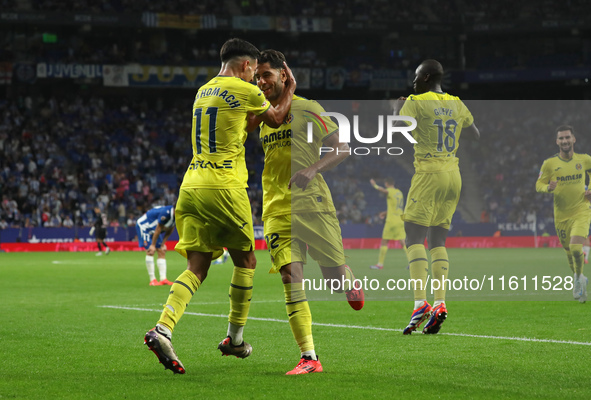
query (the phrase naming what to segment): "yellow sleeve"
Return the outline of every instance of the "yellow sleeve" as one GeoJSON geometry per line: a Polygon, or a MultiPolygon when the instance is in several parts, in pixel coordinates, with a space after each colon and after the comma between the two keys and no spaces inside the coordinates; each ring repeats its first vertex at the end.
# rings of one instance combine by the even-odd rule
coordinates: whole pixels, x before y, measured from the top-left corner
{"type": "MultiPolygon", "coordinates": [[[[410,95],[404,103],[399,113],[399,115],[412,117],[416,120],[418,120],[418,111],[417,113],[418,102],[413,95],[410,95]]],[[[402,121],[407,125],[411,125],[411,122],[406,121],[402,121]]]]}
{"type": "Polygon", "coordinates": [[[591,155],[586,154],[585,163],[585,170],[589,175],[591,178],[591,155]]]}
{"type": "Polygon", "coordinates": [[[269,109],[270,105],[270,102],[266,100],[266,99],[261,91],[258,87],[251,84],[247,84],[251,87],[248,94],[248,100],[246,106],[247,112],[251,112],[256,115],[260,115],[269,109]]]}
{"type": "Polygon", "coordinates": [[[551,168],[548,166],[547,159],[543,164],[540,171],[538,179],[536,183],[536,190],[537,192],[548,193],[548,185],[551,179],[551,168]]]}
{"type": "Polygon", "coordinates": [[[465,128],[473,124],[474,122],[474,118],[473,116],[469,110],[462,101],[463,109],[463,113],[464,121],[462,127],[465,128]]]}

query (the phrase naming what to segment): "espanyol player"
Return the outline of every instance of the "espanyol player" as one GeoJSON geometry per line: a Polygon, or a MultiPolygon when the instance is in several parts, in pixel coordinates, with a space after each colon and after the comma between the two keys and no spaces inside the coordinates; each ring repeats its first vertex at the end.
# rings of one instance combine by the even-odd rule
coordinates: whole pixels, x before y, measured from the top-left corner
{"type": "Polygon", "coordinates": [[[139,247],[146,249],[146,256],[145,261],[150,281],[149,286],[170,285],[174,284],[166,278],[167,266],[165,256],[167,249],[165,243],[174,230],[175,226],[175,211],[174,206],[166,206],[156,207],[150,210],[138,219],[136,225],[139,247]],[[155,278],[154,257],[154,253],[157,253],[158,257],[156,262],[159,272],[160,282],[155,278]]]}

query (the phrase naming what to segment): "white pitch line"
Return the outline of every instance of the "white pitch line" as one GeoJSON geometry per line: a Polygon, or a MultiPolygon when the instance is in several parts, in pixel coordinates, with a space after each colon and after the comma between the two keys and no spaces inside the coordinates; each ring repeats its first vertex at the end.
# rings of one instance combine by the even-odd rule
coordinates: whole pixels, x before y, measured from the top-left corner
{"type": "MultiPolygon", "coordinates": [[[[283,303],[286,301],[284,300],[254,300],[250,302],[252,303],[250,304],[258,303],[283,303]]],[[[199,305],[229,305],[229,301],[220,301],[218,302],[198,302],[199,305]]],[[[143,303],[140,305],[145,306],[163,306],[163,304],[161,303],[157,303],[149,304],[143,303]]],[[[99,306],[101,307],[105,307],[107,308],[112,306],[99,306]]],[[[134,305],[130,305],[129,307],[136,306],[134,305]]]]}
{"type": "MultiPolygon", "coordinates": [[[[453,336],[488,339],[505,340],[542,343],[567,344],[587,346],[591,346],[591,342],[583,342],[560,340],[519,337],[494,336],[490,335],[479,335],[459,333],[440,333],[437,335],[453,336]]],[[[402,332],[402,329],[386,328],[367,326],[348,325],[312,322],[313,325],[317,326],[343,328],[354,329],[360,329],[380,331],[402,332]]],[[[103,305],[97,307],[106,308],[128,310],[136,311],[157,312],[161,312],[161,310],[121,306],[103,305]]],[[[228,314],[209,314],[203,313],[185,312],[184,315],[188,315],[208,317],[227,318],[228,314]]],[[[289,321],[280,319],[255,317],[248,317],[248,320],[252,320],[270,322],[288,323],[289,321]]]]}
{"type": "Polygon", "coordinates": [[[89,263],[87,261],[73,260],[55,260],[50,263],[55,264],[68,264],[85,265],[89,263]]]}

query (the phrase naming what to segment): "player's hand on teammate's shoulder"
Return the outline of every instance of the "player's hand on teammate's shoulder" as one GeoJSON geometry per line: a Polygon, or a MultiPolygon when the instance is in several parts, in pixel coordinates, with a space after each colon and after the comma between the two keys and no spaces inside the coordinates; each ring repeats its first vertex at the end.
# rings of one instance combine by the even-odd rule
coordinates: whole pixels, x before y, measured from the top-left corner
{"type": "Polygon", "coordinates": [[[548,185],[548,191],[551,192],[555,190],[557,186],[557,182],[555,179],[554,181],[550,181],[548,185]]]}

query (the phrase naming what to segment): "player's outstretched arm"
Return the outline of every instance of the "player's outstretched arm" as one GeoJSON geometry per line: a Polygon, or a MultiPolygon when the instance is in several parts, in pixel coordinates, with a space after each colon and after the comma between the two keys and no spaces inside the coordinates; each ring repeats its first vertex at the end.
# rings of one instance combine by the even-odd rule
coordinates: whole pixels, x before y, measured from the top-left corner
{"type": "Polygon", "coordinates": [[[383,193],[388,193],[388,190],[385,188],[378,185],[377,185],[376,181],[372,178],[371,180],[370,178],[370,183],[374,189],[375,189],[383,193]]]}
{"type": "Polygon", "coordinates": [[[291,70],[284,61],[284,67],[286,71],[287,78],[284,89],[279,98],[276,106],[272,106],[264,113],[258,116],[263,122],[272,128],[279,128],[286,118],[290,110],[291,106],[292,98],[296,88],[296,80],[291,70]]]}
{"type": "Polygon", "coordinates": [[[334,149],[324,155],[324,157],[310,166],[295,173],[290,180],[288,187],[290,189],[293,183],[298,187],[304,190],[317,173],[320,173],[331,169],[337,166],[346,158],[350,155],[350,150],[348,145],[346,142],[342,143],[338,141],[338,132],[335,132],[327,138],[323,143],[323,147],[334,149]]]}

